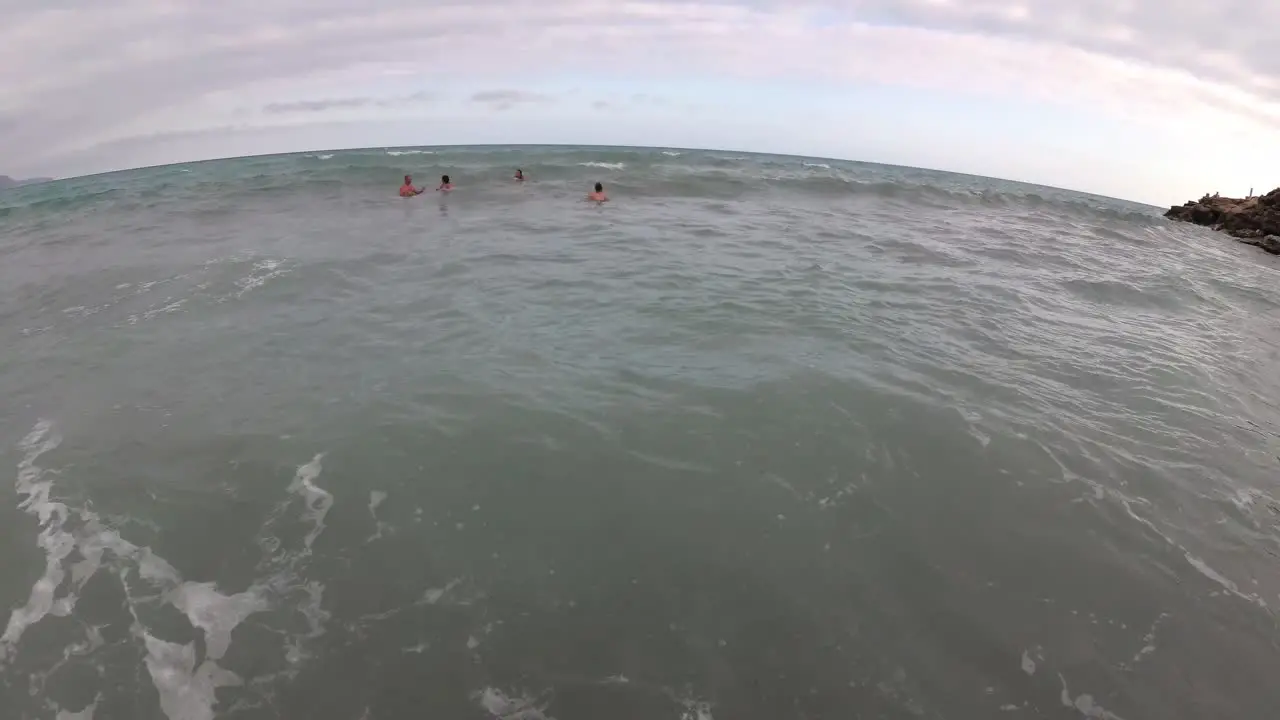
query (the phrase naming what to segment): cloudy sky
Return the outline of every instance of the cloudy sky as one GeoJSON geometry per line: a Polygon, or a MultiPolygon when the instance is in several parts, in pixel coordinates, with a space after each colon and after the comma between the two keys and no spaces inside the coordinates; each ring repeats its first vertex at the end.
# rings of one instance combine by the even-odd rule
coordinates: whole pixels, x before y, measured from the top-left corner
{"type": "Polygon", "coordinates": [[[1237,194],[1280,184],[1280,3],[1230,0],[435,0],[401,3],[338,0],[0,0],[0,174],[64,176],[159,163],[245,154],[360,146],[473,143],[574,143],[705,147],[805,154],[920,166],[1020,179],[1170,205],[1209,190],[1237,194]]]}

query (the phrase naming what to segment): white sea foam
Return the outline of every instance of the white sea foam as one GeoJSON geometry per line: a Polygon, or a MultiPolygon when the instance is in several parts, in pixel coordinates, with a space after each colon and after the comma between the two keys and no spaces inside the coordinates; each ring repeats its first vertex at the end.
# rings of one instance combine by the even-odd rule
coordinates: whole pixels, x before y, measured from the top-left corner
{"type": "Polygon", "coordinates": [[[320,160],[326,160],[331,159],[335,156],[332,154],[322,154],[315,157],[320,160]]]}
{"type": "Polygon", "coordinates": [[[682,155],[682,153],[675,151],[662,151],[662,155],[673,157],[678,157],[682,155]]]}
{"type": "Polygon", "coordinates": [[[1157,648],[1156,643],[1156,638],[1159,627],[1166,620],[1172,616],[1167,613],[1162,612],[1153,622],[1148,632],[1143,638],[1144,645],[1134,656],[1130,662],[1131,667],[1139,662],[1147,656],[1155,652],[1157,648]]]}
{"type": "Polygon", "coordinates": [[[141,637],[147,650],[145,663],[159,696],[160,707],[170,720],[213,720],[215,714],[213,710],[214,696],[217,688],[242,684],[239,677],[217,665],[215,660],[207,659],[196,668],[194,643],[180,644],[159,640],[138,626],[135,626],[135,633],[141,637]]]}
{"type": "Polygon", "coordinates": [[[390,150],[385,153],[390,156],[419,155],[428,155],[435,153],[431,151],[421,150],[390,150]]]}
{"type": "Polygon", "coordinates": [[[1243,512],[1247,512],[1256,504],[1258,500],[1263,500],[1269,502],[1275,502],[1272,498],[1263,491],[1249,487],[1236,489],[1232,495],[1228,498],[1230,502],[1243,512]]]}
{"type": "Polygon", "coordinates": [[[365,542],[370,542],[381,538],[385,529],[387,529],[387,525],[380,520],[377,515],[378,507],[386,500],[387,496],[386,492],[374,490],[370,494],[370,501],[368,506],[370,514],[375,523],[375,533],[368,538],[365,542]]]}
{"type": "Polygon", "coordinates": [[[388,496],[387,492],[374,490],[370,492],[370,497],[369,508],[371,516],[376,520],[378,507],[385,501],[388,496]]]}
{"type": "Polygon", "coordinates": [[[95,698],[95,701],[81,710],[75,712],[59,709],[54,720],[92,720],[99,700],[95,698]]]}
{"type": "Polygon", "coordinates": [[[268,609],[268,604],[258,588],[252,588],[248,591],[229,596],[218,593],[213,583],[186,582],[170,593],[170,600],[174,606],[185,614],[193,627],[204,630],[207,657],[214,660],[221,659],[230,645],[232,630],[250,615],[268,609]]]}
{"type": "Polygon", "coordinates": [[[333,503],[333,495],[313,484],[322,469],[323,452],[314,456],[311,461],[299,467],[288,491],[299,496],[303,499],[306,509],[304,517],[314,525],[304,540],[305,550],[309,553],[315,540],[325,528],[324,520],[333,503]]]}
{"type": "Polygon", "coordinates": [[[680,700],[681,704],[685,706],[680,720],[714,720],[711,710],[711,704],[703,701],[687,700],[680,700]]]}
{"type": "Polygon", "coordinates": [[[298,612],[302,614],[308,625],[309,631],[304,635],[290,637],[286,644],[285,656],[289,663],[295,666],[309,657],[305,646],[307,641],[320,637],[324,634],[324,625],[332,615],[322,607],[324,587],[320,582],[312,581],[303,586],[307,598],[305,602],[298,607],[298,612]]]}
{"type": "Polygon", "coordinates": [[[425,591],[422,598],[421,603],[430,604],[436,604],[447,595],[462,582],[462,578],[455,578],[447,583],[443,588],[432,588],[425,591]]]}
{"type": "Polygon", "coordinates": [[[591,162],[584,162],[582,163],[578,163],[579,166],[588,167],[592,167],[613,170],[621,170],[625,168],[625,163],[613,163],[591,162]]]}
{"type": "MultiPolygon", "coordinates": [[[[242,683],[238,677],[217,664],[231,646],[234,629],[252,615],[270,609],[274,602],[303,594],[296,608],[307,621],[308,632],[287,638],[283,651],[293,664],[306,657],[302,647],[306,640],[321,636],[330,614],[322,608],[323,584],[299,580],[299,567],[322,528],[332,497],[313,483],[320,474],[323,452],[299,468],[289,489],[304,499],[304,518],[313,523],[301,553],[275,555],[266,565],[277,572],[240,593],[224,594],[211,582],[185,581],[174,566],[149,548],[132,544],[87,508],[70,509],[66,504],[52,500],[53,480],[58,472],[36,465],[39,458],[62,442],[51,421],[40,421],[20,444],[24,454],[18,465],[17,493],[23,498],[18,507],[39,519],[41,529],[37,541],[47,554],[44,572],[33,586],[28,603],[13,612],[0,642],[0,671],[14,655],[25,631],[49,615],[70,615],[82,588],[103,566],[108,566],[124,588],[125,608],[133,618],[132,633],[146,649],[145,665],[155,686],[163,712],[172,720],[213,720],[216,688],[242,683]],[[171,604],[204,636],[204,655],[198,666],[195,643],[179,644],[156,637],[138,616],[139,605],[171,604]],[[71,553],[78,553],[78,559],[67,565],[71,553]]],[[[64,647],[62,660],[43,671],[31,674],[32,688],[42,688],[44,680],[73,657],[90,655],[105,645],[98,627],[84,625],[85,639],[64,647]]],[[[92,720],[96,703],[76,712],[57,710],[58,720],[92,720]]]]}
{"type": "Polygon", "coordinates": [[[830,169],[829,165],[825,163],[814,163],[802,162],[803,167],[818,169],[830,169]]]}
{"type": "Polygon", "coordinates": [[[539,707],[534,699],[527,696],[510,696],[500,690],[491,687],[487,687],[477,693],[473,693],[473,698],[477,700],[480,706],[492,716],[504,720],[548,720],[544,712],[545,707],[539,707]]]}
{"type": "Polygon", "coordinates": [[[285,267],[283,261],[275,259],[264,259],[255,263],[249,275],[236,281],[236,286],[240,289],[235,293],[234,298],[241,298],[247,293],[266,284],[267,282],[290,272],[291,268],[285,267]]]}
{"type": "Polygon", "coordinates": [[[4,633],[0,638],[0,670],[3,666],[27,628],[43,619],[53,608],[56,591],[65,578],[62,562],[75,548],[74,538],[63,529],[69,512],[66,506],[51,499],[52,474],[35,464],[41,455],[58,447],[62,439],[55,433],[51,421],[40,420],[19,445],[24,454],[18,466],[17,494],[26,498],[19,503],[19,508],[37,517],[41,528],[37,542],[44,552],[46,560],[43,574],[32,587],[27,603],[12,612],[4,633]]]}
{"type": "Polygon", "coordinates": [[[1107,710],[1096,703],[1091,694],[1082,694],[1072,699],[1064,676],[1059,672],[1059,678],[1062,686],[1060,700],[1063,705],[1080,713],[1086,718],[1095,718],[1099,720],[1125,720],[1119,716],[1107,710]]]}

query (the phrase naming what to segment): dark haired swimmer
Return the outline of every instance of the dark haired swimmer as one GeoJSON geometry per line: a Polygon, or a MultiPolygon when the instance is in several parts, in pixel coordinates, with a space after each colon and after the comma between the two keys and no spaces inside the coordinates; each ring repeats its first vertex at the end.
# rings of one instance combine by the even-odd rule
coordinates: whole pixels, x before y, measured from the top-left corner
{"type": "Polygon", "coordinates": [[[412,183],[412,179],[410,175],[406,175],[404,178],[404,183],[400,189],[399,193],[401,197],[410,197],[424,192],[424,189],[414,187],[412,183]]]}
{"type": "Polygon", "coordinates": [[[435,189],[438,191],[447,192],[451,191],[454,187],[450,180],[450,176],[446,174],[441,176],[441,185],[435,189]]]}
{"type": "Polygon", "coordinates": [[[522,169],[516,169],[514,179],[518,181],[522,181],[525,179],[523,173],[522,169]]]}
{"type": "Polygon", "coordinates": [[[604,191],[602,183],[597,182],[594,186],[594,190],[587,195],[587,200],[598,202],[600,203],[607,202],[609,199],[604,191]]]}

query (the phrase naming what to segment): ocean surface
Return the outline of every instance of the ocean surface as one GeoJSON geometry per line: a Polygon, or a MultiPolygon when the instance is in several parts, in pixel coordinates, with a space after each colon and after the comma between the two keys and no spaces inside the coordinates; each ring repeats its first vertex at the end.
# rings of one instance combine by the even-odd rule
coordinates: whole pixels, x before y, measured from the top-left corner
{"type": "Polygon", "coordinates": [[[0,718],[7,720],[502,720],[1065,719],[1262,719],[1280,717],[1280,407],[1280,259],[1199,228],[1167,222],[1153,206],[977,177],[837,161],[689,150],[511,147],[336,151],[169,166],[68,180],[0,192],[0,474],[0,718]],[[458,189],[401,200],[396,191],[405,172],[430,189],[448,172],[458,189]],[[593,182],[604,182],[612,203],[582,201],[593,182]]]}

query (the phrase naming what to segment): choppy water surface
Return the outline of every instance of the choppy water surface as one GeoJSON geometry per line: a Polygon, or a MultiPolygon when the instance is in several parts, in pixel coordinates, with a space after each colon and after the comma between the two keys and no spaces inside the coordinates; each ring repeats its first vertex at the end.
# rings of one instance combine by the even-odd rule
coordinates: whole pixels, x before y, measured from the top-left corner
{"type": "Polygon", "coordinates": [[[582,148],[351,150],[177,166],[71,180],[0,195],[0,485],[0,717],[69,720],[514,718],[710,720],[804,718],[1263,718],[1280,716],[1278,415],[1276,259],[1217,235],[1165,222],[1153,208],[1044,188],[901,168],[730,153],[582,148]],[[446,171],[459,186],[450,196],[395,197],[403,173],[428,186],[446,171]],[[580,201],[598,179],[615,199],[604,207],[580,201]]]}

